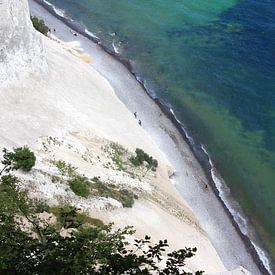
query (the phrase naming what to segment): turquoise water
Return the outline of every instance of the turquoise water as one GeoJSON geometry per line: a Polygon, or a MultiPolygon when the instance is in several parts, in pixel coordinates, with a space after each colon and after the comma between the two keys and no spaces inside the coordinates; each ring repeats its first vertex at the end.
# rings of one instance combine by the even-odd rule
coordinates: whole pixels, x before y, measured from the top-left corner
{"type": "Polygon", "coordinates": [[[53,4],[62,9],[73,19],[82,23],[102,40],[104,44],[110,47],[114,46],[125,59],[131,60],[136,72],[145,80],[148,87],[158,96],[171,104],[177,116],[206,147],[216,167],[230,188],[234,197],[241,205],[253,224],[270,255],[275,259],[275,2],[270,0],[255,1],[251,0],[175,0],[171,1],[161,0],[150,1],[146,0],[84,0],[80,1],[70,0],[50,0],[53,4]]]}

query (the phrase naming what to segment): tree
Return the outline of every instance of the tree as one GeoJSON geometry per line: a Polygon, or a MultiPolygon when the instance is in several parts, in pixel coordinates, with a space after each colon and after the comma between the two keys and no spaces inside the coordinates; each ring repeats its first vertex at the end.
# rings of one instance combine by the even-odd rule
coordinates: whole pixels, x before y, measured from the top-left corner
{"type": "Polygon", "coordinates": [[[139,166],[143,164],[145,162],[147,162],[147,171],[151,170],[152,168],[152,171],[156,171],[156,170],[158,166],[158,161],[151,156],[150,156],[141,149],[137,148],[136,147],[135,154],[136,152],[136,156],[130,158],[131,163],[135,166],[139,166]]]}
{"type": "Polygon", "coordinates": [[[9,152],[5,147],[3,150],[4,155],[3,156],[4,159],[0,162],[5,166],[1,169],[0,176],[5,170],[9,172],[11,170],[16,170],[20,169],[26,172],[30,171],[35,164],[36,160],[34,153],[30,151],[30,149],[26,146],[17,148],[12,149],[15,151],[11,152],[9,152]]]}
{"type": "Polygon", "coordinates": [[[31,16],[31,20],[35,29],[45,35],[47,35],[47,34],[49,30],[49,29],[45,24],[43,20],[39,20],[37,17],[33,16],[31,16]]]}

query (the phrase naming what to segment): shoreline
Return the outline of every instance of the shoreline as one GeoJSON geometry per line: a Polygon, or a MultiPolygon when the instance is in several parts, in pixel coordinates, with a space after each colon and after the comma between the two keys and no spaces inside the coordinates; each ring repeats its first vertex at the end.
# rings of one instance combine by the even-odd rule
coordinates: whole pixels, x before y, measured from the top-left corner
{"type": "MultiPolygon", "coordinates": [[[[101,43],[97,37],[89,35],[85,30],[83,30],[79,27],[75,26],[73,21],[70,21],[56,13],[53,7],[47,5],[44,1],[38,0],[31,0],[42,6],[53,16],[59,20],[64,24],[86,38],[99,46],[102,50],[121,63],[132,75],[139,84],[143,91],[145,91],[146,96],[152,100],[170,121],[174,126],[180,134],[182,139],[187,143],[192,153],[203,169],[208,181],[212,188],[211,188],[214,192],[217,200],[221,203],[222,207],[239,235],[242,239],[249,251],[254,261],[258,266],[262,273],[263,274],[269,274],[265,268],[256,250],[253,246],[252,242],[249,237],[243,234],[239,226],[235,220],[234,217],[226,205],[226,203],[220,198],[220,194],[215,182],[212,177],[212,171],[211,160],[209,156],[200,143],[192,139],[188,138],[188,133],[180,121],[178,121],[172,110],[168,105],[159,98],[155,98],[147,91],[143,81],[133,72],[130,62],[121,58],[116,52],[113,52],[101,43]]],[[[128,105],[122,100],[123,103],[128,107],[128,105]]],[[[117,90],[114,88],[115,92],[117,90]]],[[[121,99],[119,95],[117,96],[121,99]]],[[[79,38],[76,38],[77,41],[79,38]]]]}

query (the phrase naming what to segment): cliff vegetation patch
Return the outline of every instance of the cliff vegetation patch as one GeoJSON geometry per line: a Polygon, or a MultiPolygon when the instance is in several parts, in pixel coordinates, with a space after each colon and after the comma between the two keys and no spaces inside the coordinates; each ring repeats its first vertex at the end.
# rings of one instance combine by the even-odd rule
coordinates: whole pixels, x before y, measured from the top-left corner
{"type": "Polygon", "coordinates": [[[35,29],[44,35],[47,35],[48,31],[49,33],[49,28],[46,26],[44,21],[39,19],[35,16],[31,16],[31,20],[33,25],[35,29]]]}
{"type": "Polygon", "coordinates": [[[87,177],[80,175],[76,172],[77,169],[70,164],[68,164],[65,162],[60,160],[53,162],[56,166],[63,175],[69,177],[68,183],[71,190],[78,196],[86,198],[90,196],[95,197],[99,197],[112,198],[120,202],[125,207],[132,207],[134,203],[134,199],[139,197],[131,191],[113,184],[102,181],[99,177],[93,177],[92,179],[88,179],[87,177]]]}

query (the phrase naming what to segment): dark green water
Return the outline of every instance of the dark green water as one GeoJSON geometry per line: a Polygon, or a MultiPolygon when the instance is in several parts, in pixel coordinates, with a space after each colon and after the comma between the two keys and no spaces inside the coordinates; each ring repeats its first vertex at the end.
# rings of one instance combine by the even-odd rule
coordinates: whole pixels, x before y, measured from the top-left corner
{"type": "Polygon", "coordinates": [[[110,47],[114,44],[123,57],[132,61],[138,75],[146,81],[148,87],[158,96],[171,104],[177,116],[206,147],[216,167],[230,188],[234,197],[241,205],[256,229],[270,255],[275,259],[275,1],[267,0],[256,1],[252,0],[170,0],[116,0],[50,0],[53,4],[62,9],[73,19],[82,23],[102,40],[104,44],[110,47]]]}

